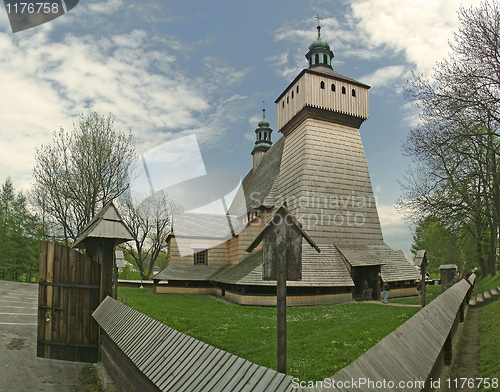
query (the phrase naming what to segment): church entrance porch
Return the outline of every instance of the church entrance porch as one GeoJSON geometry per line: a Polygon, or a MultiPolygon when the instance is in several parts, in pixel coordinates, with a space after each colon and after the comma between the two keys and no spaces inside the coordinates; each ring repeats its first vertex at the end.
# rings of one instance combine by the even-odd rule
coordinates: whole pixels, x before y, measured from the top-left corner
{"type": "Polygon", "coordinates": [[[365,280],[368,282],[369,292],[372,297],[368,299],[379,299],[380,297],[381,284],[380,281],[380,265],[371,265],[369,266],[360,266],[352,267],[352,278],[355,284],[354,295],[353,299],[357,300],[361,300],[362,297],[363,283],[365,280]]]}

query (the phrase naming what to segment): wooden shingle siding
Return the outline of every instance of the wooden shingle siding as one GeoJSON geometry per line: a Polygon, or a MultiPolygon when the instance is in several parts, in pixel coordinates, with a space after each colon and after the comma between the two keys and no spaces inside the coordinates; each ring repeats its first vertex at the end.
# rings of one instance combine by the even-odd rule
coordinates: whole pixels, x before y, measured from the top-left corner
{"type": "Polygon", "coordinates": [[[368,87],[333,71],[324,69],[325,72],[313,72],[306,70],[302,73],[303,77],[295,80],[289,87],[287,92],[276,101],[277,105],[277,112],[278,116],[277,121],[278,130],[280,130],[296,115],[306,106],[327,110],[344,114],[362,119],[367,119],[369,114],[368,87]],[[335,86],[335,92],[330,88],[333,83],[335,86]],[[297,87],[299,87],[300,94],[295,94],[297,87]],[[321,88],[321,82],[324,82],[324,88],[321,88]],[[355,90],[355,96],[352,95],[352,90],[355,90]],[[345,89],[345,94],[341,93],[343,88],[345,89]],[[292,98],[292,90],[295,96],[292,98]]]}
{"type": "Polygon", "coordinates": [[[302,223],[304,228],[317,244],[331,244],[335,241],[344,242],[383,243],[379,219],[360,135],[358,130],[344,126],[316,120],[307,119],[294,131],[287,136],[281,164],[278,188],[275,192],[275,198],[295,200],[297,205],[287,204],[290,210],[302,223]],[[317,206],[326,200],[328,205],[324,209],[317,206]],[[340,224],[348,221],[352,224],[340,224]]]}
{"type": "Polygon", "coordinates": [[[116,383],[122,386],[125,391],[142,390],[141,385],[133,384],[139,382],[143,376],[154,385],[156,391],[186,392],[221,391],[292,391],[292,378],[286,375],[253,363],[214,347],[175,330],[128,307],[122,303],[107,297],[92,315],[100,326],[105,336],[102,342],[104,346],[103,353],[112,351],[120,362],[134,364],[129,373],[121,373],[120,377],[127,377],[127,380],[115,380],[117,374],[113,372],[113,358],[105,357],[102,362],[111,369],[110,374],[116,383]]]}
{"type": "MultiPolygon", "coordinates": [[[[302,252],[302,281],[291,281],[287,282],[287,286],[331,287],[349,287],[354,286],[353,281],[339,251],[333,246],[321,246],[321,252],[319,254],[306,243],[303,243],[302,252]]],[[[262,279],[263,274],[262,267],[262,249],[254,252],[237,265],[226,268],[213,276],[212,280],[225,283],[248,285],[276,286],[276,281],[267,281],[262,279]]]]}

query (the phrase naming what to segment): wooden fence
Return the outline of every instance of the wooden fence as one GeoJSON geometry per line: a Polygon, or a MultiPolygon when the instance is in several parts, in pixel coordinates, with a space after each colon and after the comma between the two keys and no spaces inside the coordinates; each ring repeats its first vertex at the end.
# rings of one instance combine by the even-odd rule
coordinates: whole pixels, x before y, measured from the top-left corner
{"type": "Polygon", "coordinates": [[[234,391],[268,391],[289,392],[293,390],[291,377],[248,361],[207,344],[173,329],[111,298],[107,297],[96,310],[93,315],[102,329],[101,344],[101,360],[116,386],[122,391],[142,391],[146,392],[169,391],[173,392],[234,391]]]}
{"type": "Polygon", "coordinates": [[[99,304],[100,266],[82,253],[63,245],[57,243],[41,241],[40,246],[39,271],[39,296],[38,315],[37,356],[46,358],[85,362],[97,362],[98,358],[99,327],[91,315],[99,304]]]}
{"type": "Polygon", "coordinates": [[[136,311],[108,296],[93,314],[102,329],[101,344],[101,357],[104,365],[113,380],[120,390],[129,392],[138,390],[147,392],[168,391],[320,391],[432,391],[436,385],[430,382],[439,378],[444,365],[451,363],[453,342],[458,326],[465,318],[475,276],[473,275],[467,280],[463,280],[451,287],[410,319],[349,365],[338,372],[330,378],[315,383],[315,387],[310,389],[308,380],[300,380],[252,363],[183,334],[136,311]],[[398,382],[411,382],[403,388],[398,382]],[[358,380],[364,380],[365,384],[360,385],[358,380]],[[353,380],[358,381],[358,385],[352,385],[353,380]]]}

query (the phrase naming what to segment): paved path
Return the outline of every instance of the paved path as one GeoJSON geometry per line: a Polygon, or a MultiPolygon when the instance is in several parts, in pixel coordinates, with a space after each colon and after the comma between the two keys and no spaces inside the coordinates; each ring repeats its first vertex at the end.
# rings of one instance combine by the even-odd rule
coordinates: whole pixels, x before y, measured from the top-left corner
{"type": "Polygon", "coordinates": [[[37,334],[37,305],[38,285],[32,284],[4,281],[0,281],[0,392],[36,392],[41,391],[74,392],[82,391],[80,380],[82,371],[88,364],[38,358],[36,356],[37,334]]]}

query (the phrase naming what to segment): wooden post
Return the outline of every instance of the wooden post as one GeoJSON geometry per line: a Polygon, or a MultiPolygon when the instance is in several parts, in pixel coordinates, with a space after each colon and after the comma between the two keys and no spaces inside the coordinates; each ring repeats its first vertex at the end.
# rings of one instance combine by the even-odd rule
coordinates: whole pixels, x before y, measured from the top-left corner
{"type": "Polygon", "coordinates": [[[101,255],[101,284],[100,299],[101,303],[107,296],[113,297],[113,280],[114,264],[113,260],[114,248],[114,239],[103,239],[100,245],[101,245],[98,251],[101,255]]]}
{"type": "Polygon", "coordinates": [[[287,340],[286,321],[286,280],[302,280],[302,264],[301,260],[302,252],[302,237],[319,253],[320,249],[312,240],[301,228],[300,224],[283,205],[279,208],[268,222],[264,228],[247,249],[247,252],[252,252],[263,240],[263,280],[277,280],[277,370],[282,373],[286,373],[286,344],[287,340]]]}
{"type": "Polygon", "coordinates": [[[287,355],[286,350],[287,341],[286,320],[286,246],[284,242],[280,242],[277,247],[277,327],[277,370],[282,373],[286,373],[286,359],[287,355]]]}
{"type": "Polygon", "coordinates": [[[422,307],[423,309],[426,305],[426,281],[425,277],[426,273],[426,263],[422,263],[421,267],[422,277],[422,307]]]}

